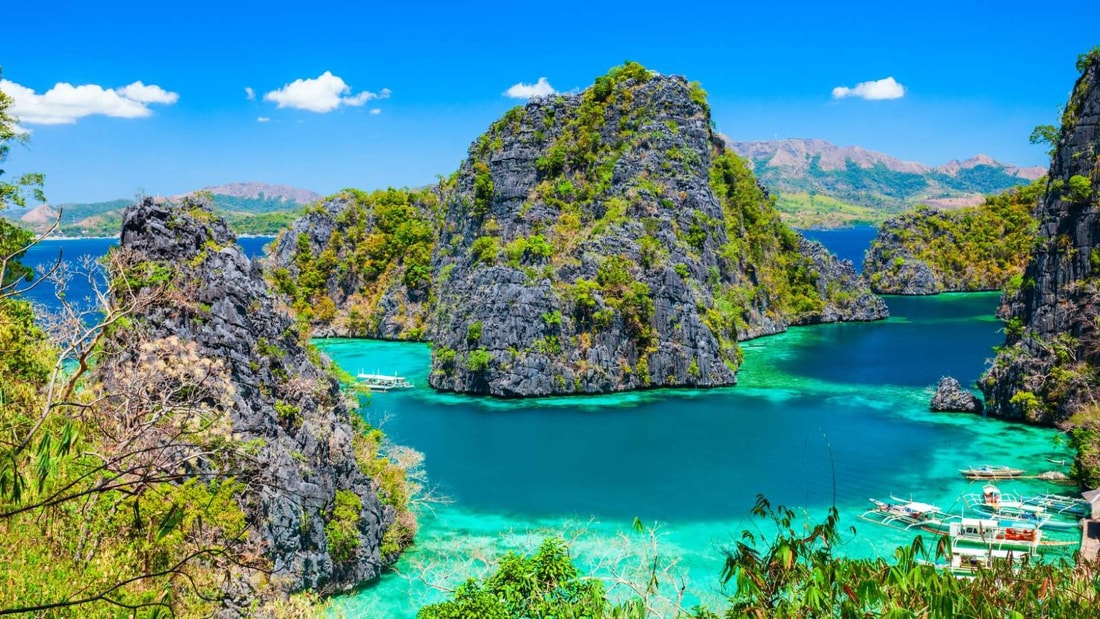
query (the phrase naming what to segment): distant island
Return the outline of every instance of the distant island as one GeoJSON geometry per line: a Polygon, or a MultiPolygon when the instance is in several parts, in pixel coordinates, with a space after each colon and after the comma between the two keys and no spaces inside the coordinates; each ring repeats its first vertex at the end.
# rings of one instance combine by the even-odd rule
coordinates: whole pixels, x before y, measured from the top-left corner
{"type": "MultiPolygon", "coordinates": [[[[211,186],[181,195],[153,198],[159,201],[177,201],[186,196],[200,193],[207,194],[214,212],[224,217],[236,234],[272,236],[300,216],[303,207],[321,198],[321,195],[309,190],[282,185],[252,182],[211,186]]],[[[118,235],[125,209],[134,203],[133,199],[120,198],[115,200],[85,203],[42,204],[34,207],[0,210],[0,215],[36,232],[48,230],[60,218],[57,234],[67,237],[110,237],[118,235]]]]}
{"type": "Polygon", "coordinates": [[[731,150],[752,163],[756,177],[777,199],[777,207],[786,224],[802,229],[843,227],[855,225],[877,225],[891,217],[920,204],[944,210],[981,204],[986,195],[1000,192],[1036,180],[1047,171],[1041,167],[1021,167],[1000,162],[982,154],[963,160],[954,160],[936,167],[903,160],[857,146],[840,147],[822,139],[795,139],[737,142],[724,138],[731,150]]]}

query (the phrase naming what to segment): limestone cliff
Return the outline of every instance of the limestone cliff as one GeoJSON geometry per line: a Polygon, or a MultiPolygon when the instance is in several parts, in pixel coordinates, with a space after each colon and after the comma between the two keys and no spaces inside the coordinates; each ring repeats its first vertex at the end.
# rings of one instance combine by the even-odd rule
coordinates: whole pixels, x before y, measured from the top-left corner
{"type": "Polygon", "coordinates": [[[433,258],[436,304],[432,311],[432,386],[439,389],[510,397],[605,392],[663,386],[711,386],[732,384],[742,357],[736,341],[782,331],[791,325],[840,320],[870,320],[885,317],[886,309],[853,271],[782,224],[769,196],[756,182],[745,162],[728,150],[712,130],[704,92],[682,78],[658,75],[630,62],[615,69],[579,95],[538,98],[507,113],[473,144],[443,204],[440,236],[433,258]]]}
{"type": "MultiPolygon", "coordinates": [[[[303,344],[291,319],[277,308],[257,266],[246,259],[224,221],[213,215],[207,207],[187,198],[181,206],[158,205],[149,200],[126,211],[119,250],[129,268],[112,276],[125,279],[134,290],[163,285],[168,299],[129,317],[126,328],[115,330],[105,344],[119,361],[114,374],[101,366],[98,379],[109,385],[120,380],[118,368],[136,362],[135,351],[152,342],[177,341],[203,359],[211,360],[228,368],[231,431],[225,437],[241,447],[242,457],[230,464],[197,454],[195,470],[244,482],[240,501],[248,518],[252,539],[258,541],[273,570],[267,581],[288,592],[310,587],[324,592],[345,589],[377,576],[383,566],[397,558],[392,529],[397,515],[377,483],[363,471],[369,467],[360,448],[361,435],[352,426],[348,404],[337,383],[319,366],[320,358],[303,344]],[[343,517],[340,539],[334,537],[332,521],[343,517]]],[[[195,388],[183,385],[181,394],[195,388]]]]}
{"type": "Polygon", "coordinates": [[[438,191],[429,190],[415,191],[390,189],[369,194],[353,190],[347,190],[318,203],[278,238],[274,245],[269,274],[277,289],[285,295],[299,320],[309,324],[314,334],[323,337],[329,336],[419,340],[424,339],[432,278],[430,262],[438,233],[436,218],[439,207],[438,191]]]}
{"type": "Polygon", "coordinates": [[[1037,226],[1032,216],[1045,183],[1041,181],[994,196],[990,196],[979,206],[946,211],[922,207],[887,220],[879,229],[867,252],[863,269],[875,292],[887,294],[925,295],[949,292],[999,290],[1015,277],[1019,279],[1032,246],[1037,226]]]}
{"type": "Polygon", "coordinates": [[[1039,227],[1037,241],[1028,261],[1019,289],[1005,297],[1006,341],[981,385],[991,414],[1038,423],[1066,423],[1077,413],[1096,408],[1096,368],[1100,360],[1100,333],[1096,318],[1100,309],[1100,208],[1094,188],[1100,179],[1100,55],[1095,52],[1082,57],[1079,67],[1082,72],[1067,103],[1050,168],[1046,193],[1037,212],[1039,227]]]}
{"type": "Polygon", "coordinates": [[[661,386],[712,386],[733,384],[742,357],[737,341],[783,331],[790,325],[885,318],[888,310],[851,266],[783,225],[771,199],[747,167],[712,130],[704,91],[682,78],[662,76],[631,62],[608,73],[582,94],[537,98],[508,112],[475,142],[457,173],[430,190],[338,195],[313,210],[279,241],[267,273],[295,309],[320,334],[432,340],[431,385],[437,389],[511,397],[607,392],[661,386]],[[404,228],[384,211],[398,202],[404,228]]]}

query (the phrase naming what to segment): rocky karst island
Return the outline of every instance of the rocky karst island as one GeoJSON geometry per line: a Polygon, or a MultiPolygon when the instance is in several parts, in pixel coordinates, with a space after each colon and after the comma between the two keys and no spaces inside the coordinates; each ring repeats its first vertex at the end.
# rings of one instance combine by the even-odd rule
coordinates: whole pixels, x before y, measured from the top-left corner
{"type": "Polygon", "coordinates": [[[347,193],[324,202],[277,241],[270,273],[273,279],[319,333],[432,341],[431,385],[437,389],[515,397],[607,392],[660,387],[702,387],[734,384],[743,357],[737,342],[783,331],[792,325],[885,319],[888,310],[851,267],[782,223],[771,199],[742,160],[713,132],[705,92],[682,77],[658,75],[633,62],[616,68],[578,95],[539,98],[513,109],[476,140],[460,169],[437,187],[419,192],[347,193]]]}

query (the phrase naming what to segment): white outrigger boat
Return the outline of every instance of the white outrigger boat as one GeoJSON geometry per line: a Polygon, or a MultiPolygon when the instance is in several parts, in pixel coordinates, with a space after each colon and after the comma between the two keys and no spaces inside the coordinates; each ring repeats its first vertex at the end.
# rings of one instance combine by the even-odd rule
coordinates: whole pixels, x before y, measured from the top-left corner
{"type": "Polygon", "coordinates": [[[1029,563],[1031,554],[1025,551],[999,550],[987,548],[953,547],[951,551],[951,560],[946,563],[938,563],[930,561],[918,560],[918,562],[948,571],[953,575],[960,578],[972,578],[979,570],[992,568],[1001,563],[1008,563],[1014,570],[1029,563]]]}
{"type": "Polygon", "coordinates": [[[945,518],[951,517],[934,505],[891,497],[891,502],[882,501],[872,498],[868,500],[875,506],[860,516],[864,520],[901,529],[908,529],[933,525],[942,525],[945,518]]]}
{"type": "Polygon", "coordinates": [[[360,372],[356,375],[360,385],[368,387],[371,391],[384,392],[394,389],[403,389],[412,388],[414,385],[405,378],[396,375],[372,374],[360,372]]]}
{"type": "Polygon", "coordinates": [[[1002,527],[997,520],[987,519],[963,518],[959,521],[950,523],[948,533],[952,543],[952,547],[964,545],[976,545],[997,550],[1017,550],[1036,551],[1042,542],[1042,531],[1033,527],[1002,527]]]}
{"type": "Polygon", "coordinates": [[[979,467],[974,467],[960,470],[961,474],[968,479],[977,480],[1006,479],[1015,479],[1023,477],[1025,471],[1021,469],[1013,468],[1007,466],[991,465],[987,464],[979,467]]]}
{"type": "Polygon", "coordinates": [[[1029,497],[1021,497],[1020,502],[1026,505],[1043,507],[1047,512],[1067,517],[1078,518],[1087,518],[1091,513],[1091,504],[1083,498],[1053,494],[1041,494],[1029,497]]]}
{"type": "Polygon", "coordinates": [[[980,495],[976,493],[965,494],[963,498],[968,509],[979,512],[1000,520],[1000,525],[1010,527],[1027,526],[1044,529],[1068,531],[1080,528],[1079,521],[1057,520],[1053,517],[1070,515],[1063,511],[1048,511],[1047,507],[1039,501],[1032,502],[1014,495],[1004,495],[994,484],[987,484],[980,495]]]}

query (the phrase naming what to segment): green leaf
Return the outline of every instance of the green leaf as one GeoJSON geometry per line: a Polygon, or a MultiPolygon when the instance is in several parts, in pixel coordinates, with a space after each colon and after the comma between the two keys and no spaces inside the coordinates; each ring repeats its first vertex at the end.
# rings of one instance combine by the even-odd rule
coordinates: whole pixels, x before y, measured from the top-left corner
{"type": "Polygon", "coordinates": [[[177,504],[173,504],[161,522],[155,538],[159,541],[169,534],[179,525],[183,518],[184,512],[177,504]]]}

